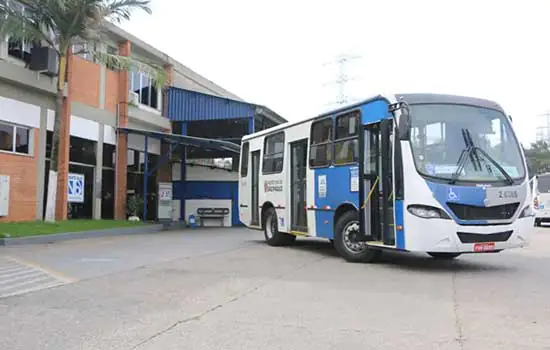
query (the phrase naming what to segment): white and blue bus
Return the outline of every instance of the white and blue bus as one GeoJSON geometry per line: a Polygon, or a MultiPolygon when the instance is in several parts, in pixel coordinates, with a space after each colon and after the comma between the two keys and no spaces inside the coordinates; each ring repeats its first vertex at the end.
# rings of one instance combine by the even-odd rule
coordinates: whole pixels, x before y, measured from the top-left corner
{"type": "Polygon", "coordinates": [[[372,261],[385,249],[413,252],[425,252],[435,258],[452,259],[464,253],[484,253],[524,246],[533,227],[534,215],[525,158],[511,123],[511,119],[497,103],[484,99],[438,94],[399,94],[374,97],[360,103],[305,120],[288,123],[242,137],[239,183],[239,213],[241,222],[250,228],[263,230],[267,243],[274,246],[291,244],[297,236],[318,237],[332,241],[339,254],[348,261],[372,261]]]}

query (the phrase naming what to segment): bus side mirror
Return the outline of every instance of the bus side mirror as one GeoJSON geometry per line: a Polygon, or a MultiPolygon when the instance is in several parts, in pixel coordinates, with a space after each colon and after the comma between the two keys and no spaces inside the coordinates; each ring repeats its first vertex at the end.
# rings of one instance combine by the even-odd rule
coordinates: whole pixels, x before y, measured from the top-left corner
{"type": "Polygon", "coordinates": [[[409,111],[407,107],[403,107],[401,110],[401,114],[399,118],[399,123],[398,127],[399,137],[400,140],[409,140],[410,138],[410,116],[409,111]]]}
{"type": "Polygon", "coordinates": [[[398,122],[398,136],[400,140],[410,140],[410,118],[409,107],[406,102],[401,101],[390,105],[389,108],[389,112],[395,116],[395,111],[399,110],[401,113],[398,122]]]}

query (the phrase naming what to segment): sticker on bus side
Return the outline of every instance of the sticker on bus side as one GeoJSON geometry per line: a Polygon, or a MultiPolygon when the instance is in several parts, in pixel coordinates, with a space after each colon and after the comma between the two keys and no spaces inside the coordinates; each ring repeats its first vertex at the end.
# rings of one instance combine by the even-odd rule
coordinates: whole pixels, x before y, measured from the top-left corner
{"type": "Polygon", "coordinates": [[[354,168],[350,168],[350,192],[358,192],[359,190],[359,172],[358,167],[352,167],[354,168]]]}
{"type": "Polygon", "coordinates": [[[319,175],[318,178],[318,193],[320,198],[326,198],[327,187],[326,176],[327,175],[319,175]]]}

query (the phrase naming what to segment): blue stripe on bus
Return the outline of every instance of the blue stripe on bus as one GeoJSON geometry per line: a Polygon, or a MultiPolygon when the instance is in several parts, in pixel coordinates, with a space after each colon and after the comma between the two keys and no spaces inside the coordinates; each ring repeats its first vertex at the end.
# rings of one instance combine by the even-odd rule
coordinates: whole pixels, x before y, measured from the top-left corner
{"type": "Polygon", "coordinates": [[[401,226],[402,230],[396,230],[396,248],[398,249],[405,250],[405,237],[404,214],[404,205],[403,200],[395,200],[395,229],[397,226],[401,226]]]}

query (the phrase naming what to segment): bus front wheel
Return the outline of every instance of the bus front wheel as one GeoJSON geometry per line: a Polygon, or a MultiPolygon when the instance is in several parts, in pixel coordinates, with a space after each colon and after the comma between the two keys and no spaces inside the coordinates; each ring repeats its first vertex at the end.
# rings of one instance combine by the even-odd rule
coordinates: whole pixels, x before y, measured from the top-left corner
{"type": "Polygon", "coordinates": [[[278,219],[277,214],[274,208],[269,208],[265,214],[264,225],[264,235],[267,243],[272,246],[283,246],[291,244],[296,240],[296,236],[281,232],[278,231],[278,219]]]}
{"type": "Polygon", "coordinates": [[[373,262],[380,256],[381,251],[367,246],[366,242],[361,242],[356,239],[359,232],[359,217],[357,211],[348,211],[339,217],[335,226],[334,246],[339,255],[341,256],[349,262],[373,262]]]}

